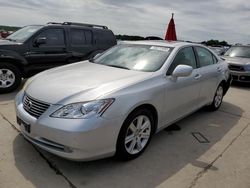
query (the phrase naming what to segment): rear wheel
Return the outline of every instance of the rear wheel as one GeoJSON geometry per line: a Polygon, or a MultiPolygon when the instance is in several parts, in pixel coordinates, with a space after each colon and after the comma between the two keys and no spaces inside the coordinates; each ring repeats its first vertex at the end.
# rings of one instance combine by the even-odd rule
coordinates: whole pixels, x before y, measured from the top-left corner
{"type": "Polygon", "coordinates": [[[117,142],[116,155],[119,159],[124,160],[128,160],[133,159],[137,157],[142,154],[148,145],[151,139],[153,128],[153,117],[150,111],[149,111],[145,109],[140,109],[128,116],[123,125],[119,134],[118,140],[117,142]]]}
{"type": "Polygon", "coordinates": [[[11,64],[7,63],[0,63],[0,93],[7,93],[11,92],[15,90],[20,86],[21,82],[21,74],[18,68],[11,64]]]}
{"type": "Polygon", "coordinates": [[[221,106],[224,94],[224,89],[222,84],[220,84],[217,89],[213,100],[212,104],[208,106],[209,108],[209,110],[214,111],[216,111],[221,106]]]}

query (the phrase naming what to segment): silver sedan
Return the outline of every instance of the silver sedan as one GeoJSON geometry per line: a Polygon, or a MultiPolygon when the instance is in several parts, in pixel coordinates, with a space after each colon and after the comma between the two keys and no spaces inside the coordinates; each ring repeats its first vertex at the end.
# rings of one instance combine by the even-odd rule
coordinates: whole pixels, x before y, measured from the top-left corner
{"type": "Polygon", "coordinates": [[[211,110],[216,110],[220,107],[223,98],[229,87],[229,73],[227,64],[214,53],[207,48],[197,44],[179,42],[149,41],[141,41],[139,42],[128,42],[116,46],[90,60],[52,69],[41,73],[29,79],[22,90],[18,93],[15,100],[17,119],[24,137],[37,146],[59,156],[73,160],[87,161],[114,155],[121,159],[126,160],[135,158],[142,154],[150,142],[152,135],[202,107],[206,106],[211,110]]]}
{"type": "Polygon", "coordinates": [[[230,72],[232,76],[233,81],[239,82],[250,83],[250,46],[241,46],[237,45],[239,46],[232,46],[225,54],[223,58],[225,58],[225,59],[229,65],[230,72]]]}

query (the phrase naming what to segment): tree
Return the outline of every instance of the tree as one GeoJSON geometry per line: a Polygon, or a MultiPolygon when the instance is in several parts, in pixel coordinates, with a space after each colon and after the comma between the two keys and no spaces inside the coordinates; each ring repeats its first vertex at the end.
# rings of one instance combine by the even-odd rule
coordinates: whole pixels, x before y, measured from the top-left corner
{"type": "Polygon", "coordinates": [[[222,41],[216,40],[211,39],[211,40],[200,42],[203,44],[209,46],[230,46],[226,41],[222,41]]]}

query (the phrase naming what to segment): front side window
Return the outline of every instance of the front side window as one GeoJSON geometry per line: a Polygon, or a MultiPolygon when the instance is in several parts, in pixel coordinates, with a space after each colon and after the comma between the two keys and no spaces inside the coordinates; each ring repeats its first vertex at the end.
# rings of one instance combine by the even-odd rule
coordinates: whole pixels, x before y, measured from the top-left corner
{"type": "Polygon", "coordinates": [[[65,38],[63,29],[56,29],[52,28],[54,29],[48,29],[40,33],[37,38],[46,38],[46,42],[45,44],[41,44],[41,46],[65,46],[65,38]]]}
{"type": "Polygon", "coordinates": [[[225,54],[225,56],[234,57],[250,58],[250,46],[234,46],[230,48],[225,54]]]}
{"type": "Polygon", "coordinates": [[[146,45],[134,45],[124,44],[122,45],[118,45],[112,48],[97,58],[93,60],[94,63],[120,68],[126,69],[133,70],[148,72],[153,72],[159,70],[165,62],[172,50],[173,49],[169,47],[165,47],[146,45]]]}
{"type": "Polygon", "coordinates": [[[193,69],[197,68],[196,63],[195,55],[192,47],[186,47],[182,49],[177,53],[177,54],[175,58],[169,68],[168,71],[167,75],[171,75],[175,68],[179,65],[188,65],[192,67],[193,69]]]}
{"type": "Polygon", "coordinates": [[[202,67],[214,64],[214,59],[212,53],[207,50],[207,49],[200,47],[195,47],[196,49],[197,55],[199,60],[200,66],[201,67],[202,67]]]}

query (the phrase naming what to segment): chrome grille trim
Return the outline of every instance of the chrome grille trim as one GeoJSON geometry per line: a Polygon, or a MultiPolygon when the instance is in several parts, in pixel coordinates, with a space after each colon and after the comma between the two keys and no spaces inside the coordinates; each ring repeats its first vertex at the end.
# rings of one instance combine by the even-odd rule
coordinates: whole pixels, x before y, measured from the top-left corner
{"type": "Polygon", "coordinates": [[[243,66],[234,64],[229,64],[228,68],[233,71],[237,71],[244,72],[245,71],[243,66]]]}
{"type": "Polygon", "coordinates": [[[38,118],[49,108],[50,104],[40,101],[29,96],[25,93],[24,97],[23,98],[23,106],[24,110],[32,116],[36,118],[38,118]]]}

